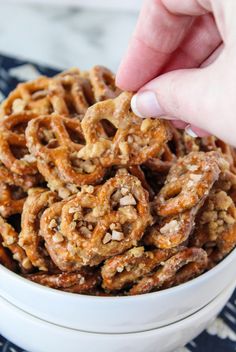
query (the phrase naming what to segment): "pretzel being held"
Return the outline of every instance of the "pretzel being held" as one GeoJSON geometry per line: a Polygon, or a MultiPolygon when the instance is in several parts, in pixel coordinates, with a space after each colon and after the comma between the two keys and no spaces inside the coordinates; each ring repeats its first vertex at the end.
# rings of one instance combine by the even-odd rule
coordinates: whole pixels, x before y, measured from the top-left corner
{"type": "Polygon", "coordinates": [[[127,92],[123,92],[117,98],[98,103],[89,108],[82,122],[82,127],[86,141],[86,145],[79,151],[78,156],[86,160],[97,157],[105,168],[114,165],[130,165],[141,164],[150,158],[157,155],[162,149],[164,145],[171,137],[171,132],[167,122],[157,119],[145,119],[143,120],[130,111],[130,103],[132,94],[127,92]],[[110,122],[116,129],[114,136],[105,135],[102,129],[102,121],[106,120],[110,122]]]}

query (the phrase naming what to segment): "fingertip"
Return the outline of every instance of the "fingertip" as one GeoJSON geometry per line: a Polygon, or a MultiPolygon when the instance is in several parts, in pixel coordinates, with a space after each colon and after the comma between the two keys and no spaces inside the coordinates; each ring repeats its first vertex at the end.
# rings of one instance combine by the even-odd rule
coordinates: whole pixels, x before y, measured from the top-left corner
{"type": "Polygon", "coordinates": [[[155,92],[148,90],[144,91],[141,91],[134,95],[131,102],[131,107],[134,113],[138,116],[143,118],[150,117],[158,117],[164,114],[164,112],[159,103],[156,95],[155,92]]]}
{"type": "Polygon", "coordinates": [[[132,97],[131,102],[131,108],[135,115],[142,118],[144,118],[146,117],[142,115],[138,109],[137,104],[137,94],[136,94],[132,97]]]}

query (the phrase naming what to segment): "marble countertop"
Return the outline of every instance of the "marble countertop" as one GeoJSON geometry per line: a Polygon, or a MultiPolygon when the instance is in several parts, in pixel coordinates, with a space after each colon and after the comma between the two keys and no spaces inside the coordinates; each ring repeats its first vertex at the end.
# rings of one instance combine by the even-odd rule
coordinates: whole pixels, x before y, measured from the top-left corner
{"type": "Polygon", "coordinates": [[[60,68],[67,68],[73,66],[77,66],[83,69],[87,69],[96,64],[102,64],[110,68],[115,71],[119,64],[120,59],[127,46],[129,38],[135,25],[138,14],[138,11],[110,9],[109,10],[92,8],[88,9],[77,7],[51,5],[43,4],[36,4],[13,2],[6,1],[0,1],[0,52],[27,59],[44,64],[60,68]]]}

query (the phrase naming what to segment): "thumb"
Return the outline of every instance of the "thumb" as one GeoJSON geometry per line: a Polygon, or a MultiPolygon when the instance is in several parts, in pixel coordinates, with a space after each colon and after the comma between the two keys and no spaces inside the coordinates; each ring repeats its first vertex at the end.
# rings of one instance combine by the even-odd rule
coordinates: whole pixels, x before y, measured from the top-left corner
{"type": "Polygon", "coordinates": [[[134,96],[131,103],[132,109],[139,117],[151,117],[166,116],[167,119],[178,119],[200,128],[211,133],[215,133],[215,126],[214,117],[216,113],[217,97],[220,93],[216,91],[219,86],[216,82],[216,74],[212,72],[212,66],[200,69],[196,69],[178,70],[167,73],[151,81],[140,89],[134,96]]]}

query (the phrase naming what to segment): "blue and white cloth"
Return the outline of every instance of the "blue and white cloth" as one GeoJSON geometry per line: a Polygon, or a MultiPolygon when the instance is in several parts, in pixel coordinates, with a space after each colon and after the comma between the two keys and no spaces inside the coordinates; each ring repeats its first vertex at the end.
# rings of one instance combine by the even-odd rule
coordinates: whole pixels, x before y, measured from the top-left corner
{"type": "MultiPolygon", "coordinates": [[[[236,290],[233,295],[218,318],[199,336],[185,347],[179,349],[174,352],[236,352],[236,290]]],[[[15,86],[21,81],[34,79],[40,75],[52,76],[59,72],[58,71],[38,64],[30,63],[26,61],[0,55],[0,101],[4,99],[15,86]]],[[[23,352],[23,350],[5,339],[4,337],[0,335],[0,352],[23,352]]]]}

